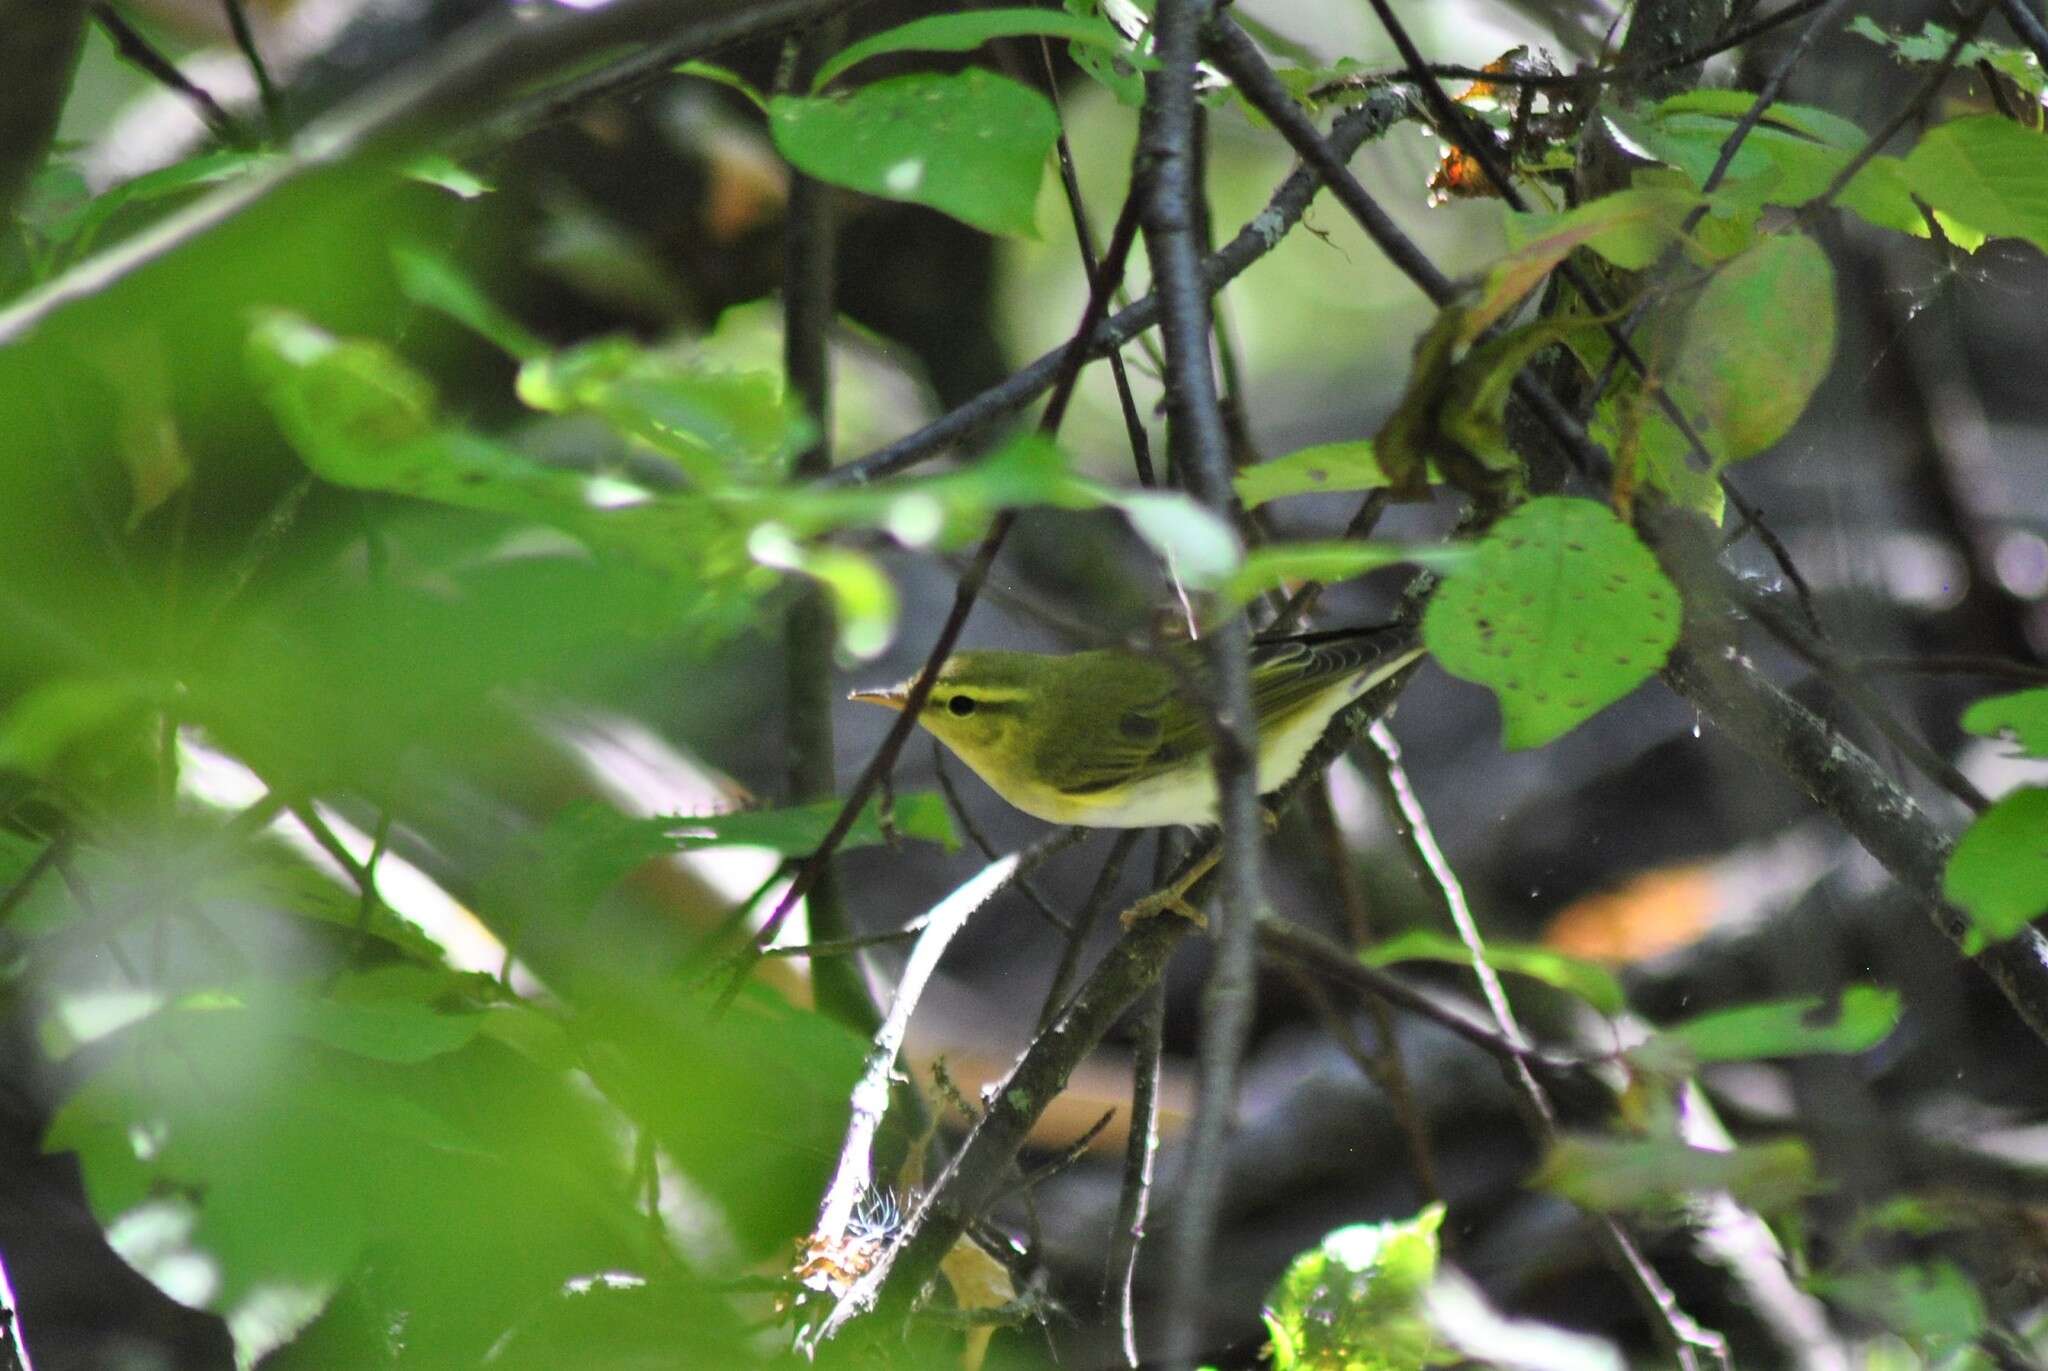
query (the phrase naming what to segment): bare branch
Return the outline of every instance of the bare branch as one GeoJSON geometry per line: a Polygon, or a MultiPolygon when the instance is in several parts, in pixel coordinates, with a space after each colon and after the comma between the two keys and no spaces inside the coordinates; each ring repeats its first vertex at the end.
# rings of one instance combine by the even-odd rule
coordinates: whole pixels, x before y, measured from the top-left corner
{"type": "MultiPolygon", "coordinates": [[[[1065,352],[1065,347],[1044,354],[1010,376],[917,431],[833,472],[827,484],[852,484],[880,479],[917,465],[970,438],[1029,403],[1055,383],[1065,352]]],[[[1210,293],[1219,290],[1276,247],[1299,220],[1325,181],[1322,169],[1304,165],[1290,174],[1262,209],[1226,245],[1203,261],[1203,278],[1210,293]]],[[[1339,159],[1386,132],[1408,109],[1405,96],[1382,90],[1335,121],[1327,142],[1339,159]]],[[[1089,340],[1086,355],[1090,360],[1108,355],[1159,323],[1159,297],[1153,293],[1107,319],[1089,340]]]]}
{"type": "Polygon", "coordinates": [[[1105,1267],[1103,1305],[1114,1310],[1124,1364],[1133,1371],[1141,1365],[1136,1338],[1134,1298],[1135,1270],[1147,1220],[1159,1140],[1159,1083],[1165,1010],[1164,985],[1156,984],[1149,990],[1139,1013],[1134,1055],[1130,1124],[1110,1253],[1105,1267]]]}
{"type": "MultiPolygon", "coordinates": [[[[1165,1324],[1167,1366],[1192,1367],[1203,1328],[1201,1318],[1240,1064],[1249,1037],[1255,994],[1255,925],[1263,907],[1262,834],[1249,671],[1250,627],[1241,612],[1204,639],[1212,760],[1219,800],[1222,893],[1214,935],[1216,946],[1202,1001],[1197,1104],[1178,1185],[1165,1324]]],[[[1209,293],[1202,270],[1205,182],[1195,83],[1203,27],[1212,13],[1211,0],[1160,0],[1153,29],[1157,69],[1147,74],[1133,184],[1143,190],[1146,243],[1162,314],[1170,461],[1201,502],[1228,523],[1235,505],[1228,438],[1216,388],[1209,293]]]]}

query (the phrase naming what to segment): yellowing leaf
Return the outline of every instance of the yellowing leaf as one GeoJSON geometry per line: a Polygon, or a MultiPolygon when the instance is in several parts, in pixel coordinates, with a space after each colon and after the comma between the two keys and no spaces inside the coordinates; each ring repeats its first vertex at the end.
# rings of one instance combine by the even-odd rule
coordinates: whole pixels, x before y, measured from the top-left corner
{"type": "Polygon", "coordinates": [[[1719,269],[1690,308],[1670,378],[1671,389],[1719,462],[1739,460],[1770,448],[1792,427],[1829,371],[1834,354],[1836,327],[1833,271],[1823,250],[1804,234],[1770,236],[1719,269]]]}

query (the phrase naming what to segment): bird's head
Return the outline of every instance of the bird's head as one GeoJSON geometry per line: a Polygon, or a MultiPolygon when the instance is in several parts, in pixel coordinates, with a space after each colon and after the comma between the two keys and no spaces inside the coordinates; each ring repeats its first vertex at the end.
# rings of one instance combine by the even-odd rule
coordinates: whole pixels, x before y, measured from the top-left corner
{"type": "MultiPolygon", "coordinates": [[[[980,650],[958,652],[944,661],[918,722],[997,788],[1033,754],[1046,720],[1053,715],[1059,681],[1058,657],[1012,651],[980,650]]],[[[906,705],[914,677],[889,688],[851,692],[850,699],[900,711],[906,705]]]]}

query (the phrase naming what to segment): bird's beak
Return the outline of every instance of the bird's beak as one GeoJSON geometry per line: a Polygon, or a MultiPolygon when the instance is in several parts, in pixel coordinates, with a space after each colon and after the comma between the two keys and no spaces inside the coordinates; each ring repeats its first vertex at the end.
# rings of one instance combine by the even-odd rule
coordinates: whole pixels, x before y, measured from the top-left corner
{"type": "Polygon", "coordinates": [[[907,702],[908,687],[898,686],[882,689],[853,691],[847,696],[849,700],[878,705],[892,710],[901,711],[907,702]]]}

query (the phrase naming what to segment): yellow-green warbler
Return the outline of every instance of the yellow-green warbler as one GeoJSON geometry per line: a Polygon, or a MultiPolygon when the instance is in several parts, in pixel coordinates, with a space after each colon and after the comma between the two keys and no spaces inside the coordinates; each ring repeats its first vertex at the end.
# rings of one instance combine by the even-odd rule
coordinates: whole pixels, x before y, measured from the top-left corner
{"type": "MultiPolygon", "coordinates": [[[[1208,726],[1182,690],[1183,672],[1152,657],[1116,649],[1050,654],[975,649],[956,653],[943,663],[919,721],[1010,804],[1050,823],[1122,828],[1215,823],[1217,803],[1208,726]]],[[[1258,728],[1257,784],[1265,794],[1290,780],[1335,713],[1422,654],[1412,627],[1395,626],[1275,639],[1255,644],[1250,664],[1252,701],[1258,728]]],[[[891,688],[853,692],[851,699],[901,710],[911,681],[891,688]]],[[[1186,673],[1199,669],[1192,645],[1169,649],[1187,654],[1186,673]]]]}

